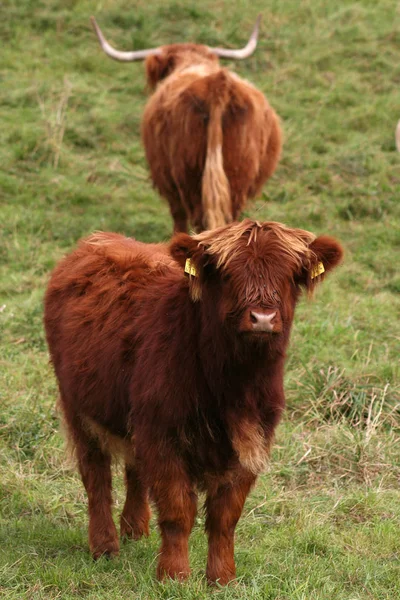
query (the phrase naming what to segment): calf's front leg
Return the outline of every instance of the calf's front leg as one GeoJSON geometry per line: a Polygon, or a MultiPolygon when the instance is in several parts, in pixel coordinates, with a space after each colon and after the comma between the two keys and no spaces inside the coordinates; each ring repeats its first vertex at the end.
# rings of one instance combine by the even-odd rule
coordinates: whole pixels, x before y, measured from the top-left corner
{"type": "Polygon", "coordinates": [[[158,511],[158,522],[161,533],[162,541],[157,569],[157,576],[160,581],[166,577],[177,579],[185,579],[190,573],[188,550],[188,541],[196,513],[197,507],[197,497],[189,479],[179,462],[170,458],[166,461],[165,458],[158,463],[161,468],[158,474],[152,473],[153,483],[151,487],[151,494],[158,511]]]}
{"type": "Polygon", "coordinates": [[[235,579],[236,573],[234,558],[234,534],[236,525],[240,517],[247,496],[256,479],[255,475],[243,470],[232,483],[224,483],[212,482],[207,487],[206,512],[206,530],[208,534],[209,545],[206,575],[209,582],[224,585],[235,579]]]}

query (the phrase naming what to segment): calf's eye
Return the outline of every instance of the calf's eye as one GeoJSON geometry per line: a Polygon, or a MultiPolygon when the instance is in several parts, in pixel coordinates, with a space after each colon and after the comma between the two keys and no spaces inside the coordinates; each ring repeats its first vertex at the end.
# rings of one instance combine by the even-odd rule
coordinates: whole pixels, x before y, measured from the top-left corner
{"type": "Polygon", "coordinates": [[[275,302],[280,303],[281,299],[280,301],[280,295],[278,291],[276,290],[275,289],[272,293],[272,297],[275,302]]]}

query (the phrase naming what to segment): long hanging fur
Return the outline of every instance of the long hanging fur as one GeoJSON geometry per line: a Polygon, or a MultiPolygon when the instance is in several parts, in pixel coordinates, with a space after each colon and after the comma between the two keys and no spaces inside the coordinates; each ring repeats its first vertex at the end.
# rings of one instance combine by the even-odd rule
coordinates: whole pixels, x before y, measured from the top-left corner
{"type": "Polygon", "coordinates": [[[215,75],[208,77],[211,91],[210,98],[210,115],[207,133],[207,151],[202,183],[203,225],[205,229],[214,229],[232,221],[232,207],[229,182],[224,170],[222,146],[223,142],[222,119],[224,109],[228,99],[227,89],[228,81],[225,73],[222,69],[215,75]]]}

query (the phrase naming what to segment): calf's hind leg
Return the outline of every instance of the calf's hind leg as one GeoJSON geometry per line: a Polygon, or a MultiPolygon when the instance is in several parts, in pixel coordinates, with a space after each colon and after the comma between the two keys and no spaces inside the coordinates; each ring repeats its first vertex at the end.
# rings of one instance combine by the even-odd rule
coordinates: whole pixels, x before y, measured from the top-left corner
{"type": "Polygon", "coordinates": [[[111,455],[100,447],[98,440],[91,438],[79,427],[74,427],[73,432],[80,474],[88,496],[89,530],[89,546],[94,559],[104,556],[110,557],[119,553],[119,542],[116,528],[111,514],[112,497],[111,455]]]}
{"type": "Polygon", "coordinates": [[[147,489],[140,479],[136,468],[132,465],[127,464],[125,468],[126,494],[126,499],[121,518],[121,536],[134,539],[139,539],[144,535],[149,536],[149,522],[151,513],[148,501],[148,496],[147,489]]]}

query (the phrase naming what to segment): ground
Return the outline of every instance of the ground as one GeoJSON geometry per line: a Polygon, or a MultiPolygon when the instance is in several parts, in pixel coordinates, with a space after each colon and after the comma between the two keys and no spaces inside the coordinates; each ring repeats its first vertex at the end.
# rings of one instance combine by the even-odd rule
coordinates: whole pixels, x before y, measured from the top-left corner
{"type": "MultiPolygon", "coordinates": [[[[0,8],[1,65],[0,115],[0,596],[9,599],[200,599],[204,598],[298,600],[393,600],[400,597],[400,556],[399,271],[398,267],[400,155],[395,151],[394,132],[399,116],[400,11],[395,0],[326,2],[319,0],[187,1],[145,1],[5,0],[0,8]],[[43,292],[52,267],[83,236],[96,229],[122,232],[144,241],[167,240],[173,227],[166,203],[152,189],[140,139],[140,121],[147,95],[142,63],[117,64],[102,54],[88,22],[93,13],[111,41],[120,49],[142,48],[172,42],[194,41],[237,48],[244,44],[259,11],[264,15],[259,46],[254,56],[242,62],[223,63],[259,86],[281,117],[285,140],[282,162],[257,201],[247,207],[246,215],[333,235],[342,241],[346,252],[345,263],[325,282],[312,303],[304,299],[298,308],[286,370],[287,410],[273,449],[269,472],[262,477],[247,503],[236,533],[237,585],[210,591],[205,582],[206,542],[200,513],[191,538],[192,578],[185,584],[155,582],[155,563],[159,540],[154,521],[149,540],[123,544],[118,560],[93,562],[88,551],[86,500],[80,480],[67,456],[55,408],[57,387],[48,359],[42,324],[43,292]]],[[[115,516],[120,513],[123,501],[122,476],[116,469],[115,516]]]]}

